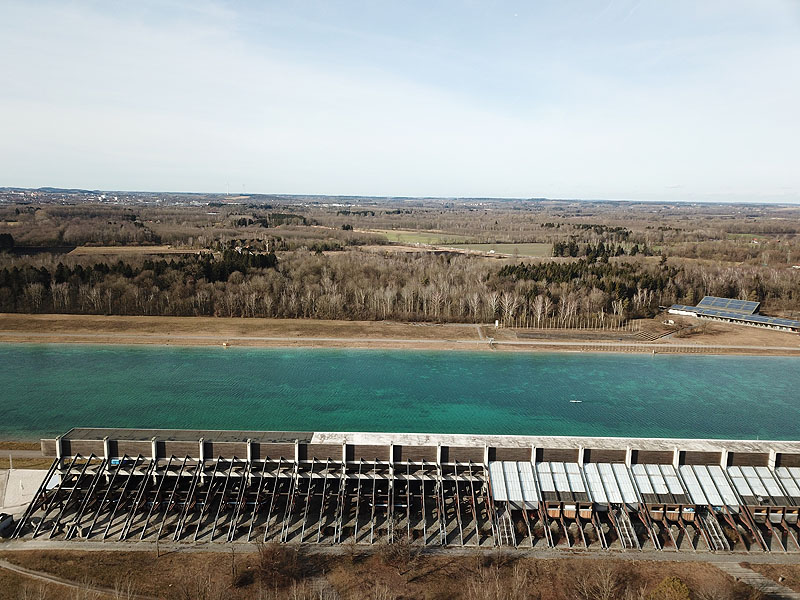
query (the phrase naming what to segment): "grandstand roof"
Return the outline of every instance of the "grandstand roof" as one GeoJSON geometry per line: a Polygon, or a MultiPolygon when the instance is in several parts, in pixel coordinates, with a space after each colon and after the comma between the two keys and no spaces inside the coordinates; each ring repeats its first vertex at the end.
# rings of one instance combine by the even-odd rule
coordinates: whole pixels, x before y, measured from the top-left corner
{"type": "Polygon", "coordinates": [[[705,296],[697,305],[698,308],[713,309],[741,314],[750,315],[755,314],[758,310],[760,303],[751,301],[710,296],[705,296]]]}
{"type": "Polygon", "coordinates": [[[790,328],[796,330],[800,330],[800,321],[776,317],[754,314],[745,314],[738,312],[723,310],[704,308],[700,306],[676,305],[671,306],[669,310],[677,310],[681,311],[692,312],[700,316],[711,317],[735,320],[740,322],[766,326],[790,328]]]}

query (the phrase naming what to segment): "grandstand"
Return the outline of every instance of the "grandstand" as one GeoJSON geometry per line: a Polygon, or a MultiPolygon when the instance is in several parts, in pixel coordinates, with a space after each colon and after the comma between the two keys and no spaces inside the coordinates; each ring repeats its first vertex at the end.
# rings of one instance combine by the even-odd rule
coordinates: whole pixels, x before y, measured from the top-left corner
{"type": "Polygon", "coordinates": [[[676,304],[667,309],[669,314],[673,314],[720,321],[756,327],[768,328],[783,331],[800,332],[800,321],[776,317],[765,316],[757,313],[760,303],[758,302],[710,296],[706,296],[695,306],[691,306],[676,304]]]}

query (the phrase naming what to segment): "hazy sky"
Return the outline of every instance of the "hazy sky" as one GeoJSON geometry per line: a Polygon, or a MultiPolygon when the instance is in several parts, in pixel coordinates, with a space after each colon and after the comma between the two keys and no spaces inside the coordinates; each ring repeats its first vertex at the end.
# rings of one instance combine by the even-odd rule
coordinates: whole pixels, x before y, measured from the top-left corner
{"type": "Polygon", "coordinates": [[[408,0],[239,2],[180,0],[149,2],[0,0],[0,185],[80,187],[105,189],[345,194],[704,200],[800,201],[800,0],[624,0],[521,2],[408,0]]]}

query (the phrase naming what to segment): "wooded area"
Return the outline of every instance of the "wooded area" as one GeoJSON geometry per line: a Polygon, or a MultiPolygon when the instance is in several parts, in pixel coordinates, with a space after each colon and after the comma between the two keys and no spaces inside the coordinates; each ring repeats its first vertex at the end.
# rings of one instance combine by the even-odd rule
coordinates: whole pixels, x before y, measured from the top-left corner
{"type": "Polygon", "coordinates": [[[351,319],[485,323],[498,319],[507,325],[538,326],[547,320],[563,326],[585,321],[601,324],[636,317],[650,317],[671,303],[693,304],[706,294],[760,301],[771,314],[795,315],[800,308],[800,269],[793,268],[792,258],[800,255],[797,240],[799,210],[783,207],[697,206],[603,203],[423,202],[385,202],[342,210],[340,203],[232,204],[213,201],[202,206],[179,206],[18,203],[0,204],[0,312],[351,319]],[[458,235],[468,243],[552,243],[554,257],[526,259],[460,252],[435,243],[416,244],[395,252],[381,229],[433,232],[425,239],[458,235]],[[64,253],[77,244],[140,246],[143,253],[80,255],[64,253]],[[149,245],[168,243],[194,253],[169,257],[146,254],[149,245]]]}

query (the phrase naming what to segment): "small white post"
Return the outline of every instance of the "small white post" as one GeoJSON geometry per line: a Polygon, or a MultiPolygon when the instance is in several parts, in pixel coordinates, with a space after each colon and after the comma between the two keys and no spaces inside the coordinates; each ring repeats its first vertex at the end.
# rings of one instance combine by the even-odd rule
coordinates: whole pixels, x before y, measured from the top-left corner
{"type": "Polygon", "coordinates": [[[252,441],[249,437],[246,441],[247,461],[249,463],[251,463],[253,454],[252,449],[252,441]]]}
{"type": "Polygon", "coordinates": [[[578,456],[577,460],[578,464],[584,464],[585,449],[583,445],[579,445],[578,452],[578,456]]]}
{"type": "Polygon", "coordinates": [[[151,440],[151,457],[153,460],[157,459],[157,439],[154,435],[151,440]]]}
{"type": "Polygon", "coordinates": [[[676,470],[679,468],[680,464],[680,451],[677,446],[676,448],[675,446],[673,453],[673,465],[676,470]]]}
{"type": "Polygon", "coordinates": [[[110,440],[108,436],[104,436],[103,441],[104,457],[107,462],[110,458],[110,440]]]}
{"type": "Polygon", "coordinates": [[[729,454],[729,450],[726,448],[721,451],[720,456],[720,467],[724,469],[726,469],[726,468],[728,464],[729,454]]]}
{"type": "Polygon", "coordinates": [[[774,449],[770,449],[768,461],[768,467],[771,469],[775,469],[778,462],[778,454],[774,449]]]}
{"type": "Polygon", "coordinates": [[[632,448],[631,446],[627,446],[626,448],[625,463],[628,468],[630,468],[632,464],[632,448]]]}

